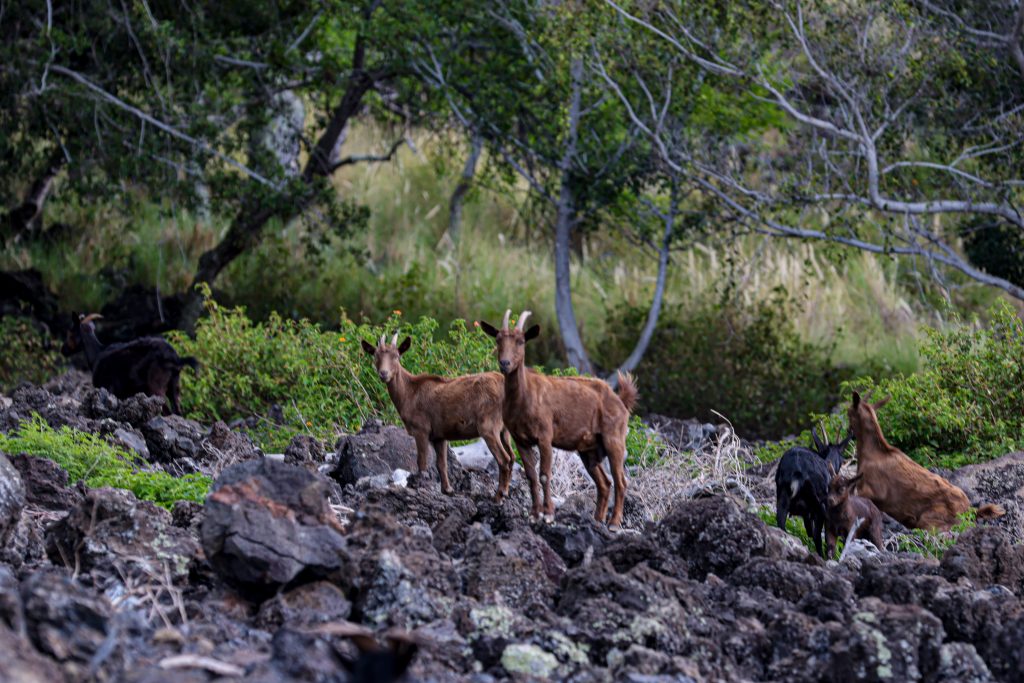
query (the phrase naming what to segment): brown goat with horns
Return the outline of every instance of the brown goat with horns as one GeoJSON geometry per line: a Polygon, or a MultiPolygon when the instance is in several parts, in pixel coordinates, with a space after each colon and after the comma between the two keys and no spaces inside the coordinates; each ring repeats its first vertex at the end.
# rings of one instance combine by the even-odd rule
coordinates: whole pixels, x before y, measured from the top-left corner
{"type": "Polygon", "coordinates": [[[374,364],[408,432],[416,441],[419,472],[425,472],[430,448],[434,449],[443,492],[449,494],[454,491],[449,481],[447,463],[448,441],[482,437],[498,464],[499,480],[495,500],[499,502],[508,495],[514,457],[502,420],[501,408],[503,395],[502,378],[497,372],[474,374],[453,378],[447,378],[426,374],[413,375],[401,366],[400,358],[410,347],[412,339],[408,337],[398,346],[396,333],[388,345],[383,334],[376,348],[365,340],[361,342],[363,350],[374,359],[374,364]]]}
{"type": "Polygon", "coordinates": [[[525,343],[539,335],[539,325],[523,330],[530,311],[524,311],[511,331],[508,326],[511,311],[506,311],[501,330],[481,321],[481,328],[495,339],[500,369],[505,378],[502,414],[504,422],[519,450],[531,486],[532,514],[536,518],[542,513],[539,488],[543,487],[543,513],[547,521],[553,520],[554,506],[550,492],[553,447],[577,451],[597,489],[596,520],[603,523],[607,517],[610,483],[601,465],[607,455],[615,487],[615,499],[610,528],[621,527],[626,486],[625,463],[629,413],[636,403],[638,394],[631,376],[620,372],[618,395],[603,380],[593,378],[545,376],[525,367],[525,343]],[[536,445],[540,452],[539,483],[532,450],[536,445]]]}
{"type": "MultiPolygon", "coordinates": [[[[971,506],[968,497],[961,489],[923,467],[886,441],[878,422],[876,411],[891,399],[890,396],[871,405],[854,391],[848,414],[850,429],[856,440],[857,474],[859,478],[857,493],[873,502],[881,510],[909,528],[918,528],[933,531],[947,531],[956,524],[958,515],[965,513],[971,506]]],[[[978,519],[992,519],[1006,514],[1000,505],[985,504],[976,509],[978,519]]]]}

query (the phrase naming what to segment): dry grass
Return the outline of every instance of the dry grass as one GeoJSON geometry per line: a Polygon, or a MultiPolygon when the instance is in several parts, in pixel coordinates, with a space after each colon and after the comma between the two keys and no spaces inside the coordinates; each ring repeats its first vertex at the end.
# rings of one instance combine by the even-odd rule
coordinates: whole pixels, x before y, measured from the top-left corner
{"type": "MultiPolygon", "coordinates": [[[[744,443],[729,426],[725,425],[700,448],[692,451],[681,451],[670,446],[665,442],[658,457],[630,468],[627,511],[624,526],[640,530],[648,521],[659,521],[678,501],[714,495],[725,495],[734,498],[742,507],[751,509],[765,503],[771,495],[759,481],[747,474],[747,468],[755,459],[751,447],[744,443]]],[[[578,492],[592,498],[595,494],[594,485],[576,453],[555,450],[552,469],[552,495],[563,500],[578,492]]]]}

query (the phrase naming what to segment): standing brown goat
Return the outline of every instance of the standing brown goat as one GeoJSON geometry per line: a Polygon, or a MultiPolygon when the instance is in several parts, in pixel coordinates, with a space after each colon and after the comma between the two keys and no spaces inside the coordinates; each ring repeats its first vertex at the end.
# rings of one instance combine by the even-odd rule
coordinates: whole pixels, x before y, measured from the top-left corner
{"type": "Polygon", "coordinates": [[[482,437],[499,466],[499,480],[495,500],[499,502],[508,495],[514,457],[502,420],[501,410],[503,394],[502,377],[494,372],[467,375],[450,379],[428,374],[412,375],[401,366],[400,358],[410,347],[412,339],[408,337],[398,346],[396,333],[390,344],[386,344],[383,334],[376,348],[364,340],[361,347],[372,356],[379,376],[384,383],[408,433],[416,440],[419,472],[425,472],[430,447],[434,449],[443,492],[450,495],[453,491],[448,478],[447,455],[449,441],[482,437]]]}
{"type": "MultiPolygon", "coordinates": [[[[848,415],[850,430],[856,440],[857,471],[861,479],[858,486],[858,493],[874,502],[878,508],[909,528],[919,528],[934,531],[947,531],[958,522],[957,517],[971,508],[967,495],[962,490],[913,461],[900,450],[887,442],[880,428],[875,412],[892,398],[884,398],[872,405],[861,399],[860,393],[854,392],[848,415]]],[[[1001,517],[1005,512],[999,505],[986,504],[979,507],[976,514],[980,520],[1001,517]]]]}
{"type": "Polygon", "coordinates": [[[525,367],[525,343],[539,335],[540,328],[536,324],[524,333],[523,329],[530,311],[523,311],[513,331],[507,327],[511,311],[506,311],[501,330],[481,321],[481,328],[495,339],[500,369],[505,378],[504,385],[503,420],[520,452],[531,487],[532,515],[536,518],[542,513],[539,487],[543,486],[543,513],[548,521],[553,520],[554,507],[550,492],[553,447],[577,451],[597,488],[596,521],[603,523],[607,516],[610,483],[601,465],[607,455],[615,485],[615,499],[610,528],[617,528],[621,525],[626,486],[625,463],[629,413],[636,403],[638,394],[631,376],[620,374],[618,395],[601,379],[577,377],[547,377],[525,367]],[[536,445],[540,452],[540,482],[534,467],[532,449],[536,445]]]}
{"type": "Polygon", "coordinates": [[[840,478],[830,463],[828,467],[831,478],[827,497],[826,530],[827,558],[833,559],[835,554],[837,538],[846,538],[854,525],[860,523],[853,537],[868,540],[880,550],[884,551],[882,536],[882,515],[878,508],[867,498],[852,494],[863,476],[859,474],[849,479],[840,478]]]}

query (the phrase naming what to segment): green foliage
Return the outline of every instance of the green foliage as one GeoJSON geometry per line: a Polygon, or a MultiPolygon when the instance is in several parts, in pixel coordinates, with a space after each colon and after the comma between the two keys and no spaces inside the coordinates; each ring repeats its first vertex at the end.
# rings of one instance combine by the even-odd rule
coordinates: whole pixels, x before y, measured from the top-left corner
{"type": "Polygon", "coordinates": [[[305,433],[327,440],[340,433],[356,431],[370,416],[398,424],[399,418],[369,356],[360,348],[361,339],[375,344],[382,334],[412,337],[412,347],[402,358],[403,367],[413,373],[433,373],[448,376],[494,370],[493,341],[461,320],[453,321],[446,335],[440,338],[437,321],[424,317],[414,324],[403,323],[402,312],[396,309],[381,327],[355,323],[343,314],[337,331],[326,331],[306,320],[287,320],[273,312],[265,322],[253,323],[241,308],[228,309],[207,298],[207,316],[198,323],[195,340],[178,333],[170,337],[180,354],[198,357],[202,369],[197,373],[182,373],[183,408],[188,416],[206,422],[254,416],[260,420],[252,435],[267,449],[283,449],[295,434],[305,433]],[[265,417],[273,405],[281,406],[281,420],[275,423],[265,417]]]}
{"type": "Polygon", "coordinates": [[[211,483],[208,477],[197,474],[175,477],[163,472],[146,471],[138,457],[127,451],[110,444],[97,435],[76,430],[65,426],[56,431],[37,415],[30,420],[25,421],[14,431],[8,434],[0,434],[0,451],[12,454],[23,453],[52,460],[67,471],[71,482],[82,480],[89,487],[112,487],[132,491],[138,499],[149,500],[169,510],[177,500],[187,500],[202,503],[211,483]]]}
{"type": "Polygon", "coordinates": [[[910,529],[908,533],[896,534],[895,539],[899,551],[914,552],[929,557],[940,559],[947,550],[955,544],[960,534],[976,525],[976,510],[971,507],[968,511],[958,516],[959,521],[947,532],[932,532],[920,529],[910,529]]]}
{"type": "Polygon", "coordinates": [[[27,318],[12,316],[0,317],[0,348],[3,352],[0,356],[0,391],[9,392],[20,383],[26,381],[39,384],[55,374],[61,363],[59,354],[51,339],[27,318]]]}
{"type": "Polygon", "coordinates": [[[1019,286],[1024,286],[1024,238],[1020,230],[1008,224],[1001,224],[993,220],[975,219],[968,222],[963,230],[965,250],[971,262],[992,275],[1003,278],[1019,286]]]}
{"type": "Polygon", "coordinates": [[[635,467],[649,467],[656,466],[668,453],[668,446],[659,435],[648,427],[639,416],[634,414],[630,418],[626,441],[627,457],[627,465],[635,467]]]}
{"type": "MultiPolygon", "coordinates": [[[[924,466],[951,469],[997,457],[1024,446],[1024,322],[1004,300],[990,308],[988,325],[961,325],[945,331],[927,328],[919,349],[924,367],[918,372],[879,380],[864,377],[842,383],[841,394],[844,407],[855,389],[874,402],[889,395],[892,399],[877,412],[885,438],[924,466]]],[[[805,430],[797,440],[766,444],[757,451],[758,460],[767,462],[777,458],[793,444],[810,444],[810,430],[805,430]]],[[[832,415],[810,414],[810,423],[824,422],[830,434],[847,434],[846,409],[832,415]]]]}
{"type": "MultiPolygon", "coordinates": [[[[728,418],[738,432],[748,437],[775,438],[799,430],[809,412],[825,410],[838,398],[834,389],[845,372],[831,365],[830,348],[803,341],[788,316],[782,301],[778,299],[744,308],[731,305],[704,305],[691,311],[678,306],[665,309],[647,353],[635,373],[642,382],[641,403],[644,410],[667,415],[694,415],[705,420],[718,420],[712,410],[728,418]]],[[[615,311],[600,350],[603,358],[625,358],[646,315],[646,307],[625,307],[615,311]]]]}
{"type": "MultiPolygon", "coordinates": [[[[817,552],[812,539],[808,535],[801,519],[793,516],[788,516],[786,523],[786,532],[795,537],[805,546],[810,553],[816,554],[817,552]]],[[[775,511],[768,505],[758,507],[756,514],[764,523],[774,528],[777,528],[777,517],[775,511]]]]}
{"type": "Polygon", "coordinates": [[[879,421],[887,439],[923,465],[952,468],[997,457],[1024,446],[1024,322],[1004,300],[989,310],[990,319],[987,325],[962,325],[945,332],[928,329],[920,350],[924,366],[917,374],[880,380],[865,378],[843,384],[844,399],[855,389],[875,400],[891,395],[891,401],[879,410],[879,421]]]}

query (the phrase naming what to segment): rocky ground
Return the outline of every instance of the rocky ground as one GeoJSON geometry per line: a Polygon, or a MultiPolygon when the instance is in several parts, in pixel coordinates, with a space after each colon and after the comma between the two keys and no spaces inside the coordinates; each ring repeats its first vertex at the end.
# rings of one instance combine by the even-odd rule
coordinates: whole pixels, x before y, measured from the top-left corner
{"type": "Polygon", "coordinates": [[[530,524],[524,486],[500,506],[491,501],[495,481],[485,466],[452,465],[456,495],[444,496],[432,478],[400,474],[414,468],[414,449],[402,430],[375,424],[331,447],[298,437],[282,457],[264,457],[245,437],[221,424],[207,427],[183,419],[161,417],[152,400],[116,400],[71,378],[0,398],[0,430],[8,430],[34,412],[51,423],[97,432],[137,450],[157,468],[217,476],[206,505],[181,503],[170,513],[123,491],[70,485],[65,472],[48,461],[8,452],[0,461],[0,682],[104,681],[189,683],[211,681],[388,681],[409,662],[408,676],[419,681],[563,680],[584,681],[883,681],[1024,681],[1024,547],[1019,542],[1024,481],[1024,453],[952,474],[971,496],[1001,501],[1010,512],[1002,526],[981,526],[965,533],[940,561],[893,553],[827,565],[776,529],[768,527],[733,498],[713,495],[677,501],[660,521],[615,536],[589,521],[592,491],[566,496],[552,525],[530,524]]]}

